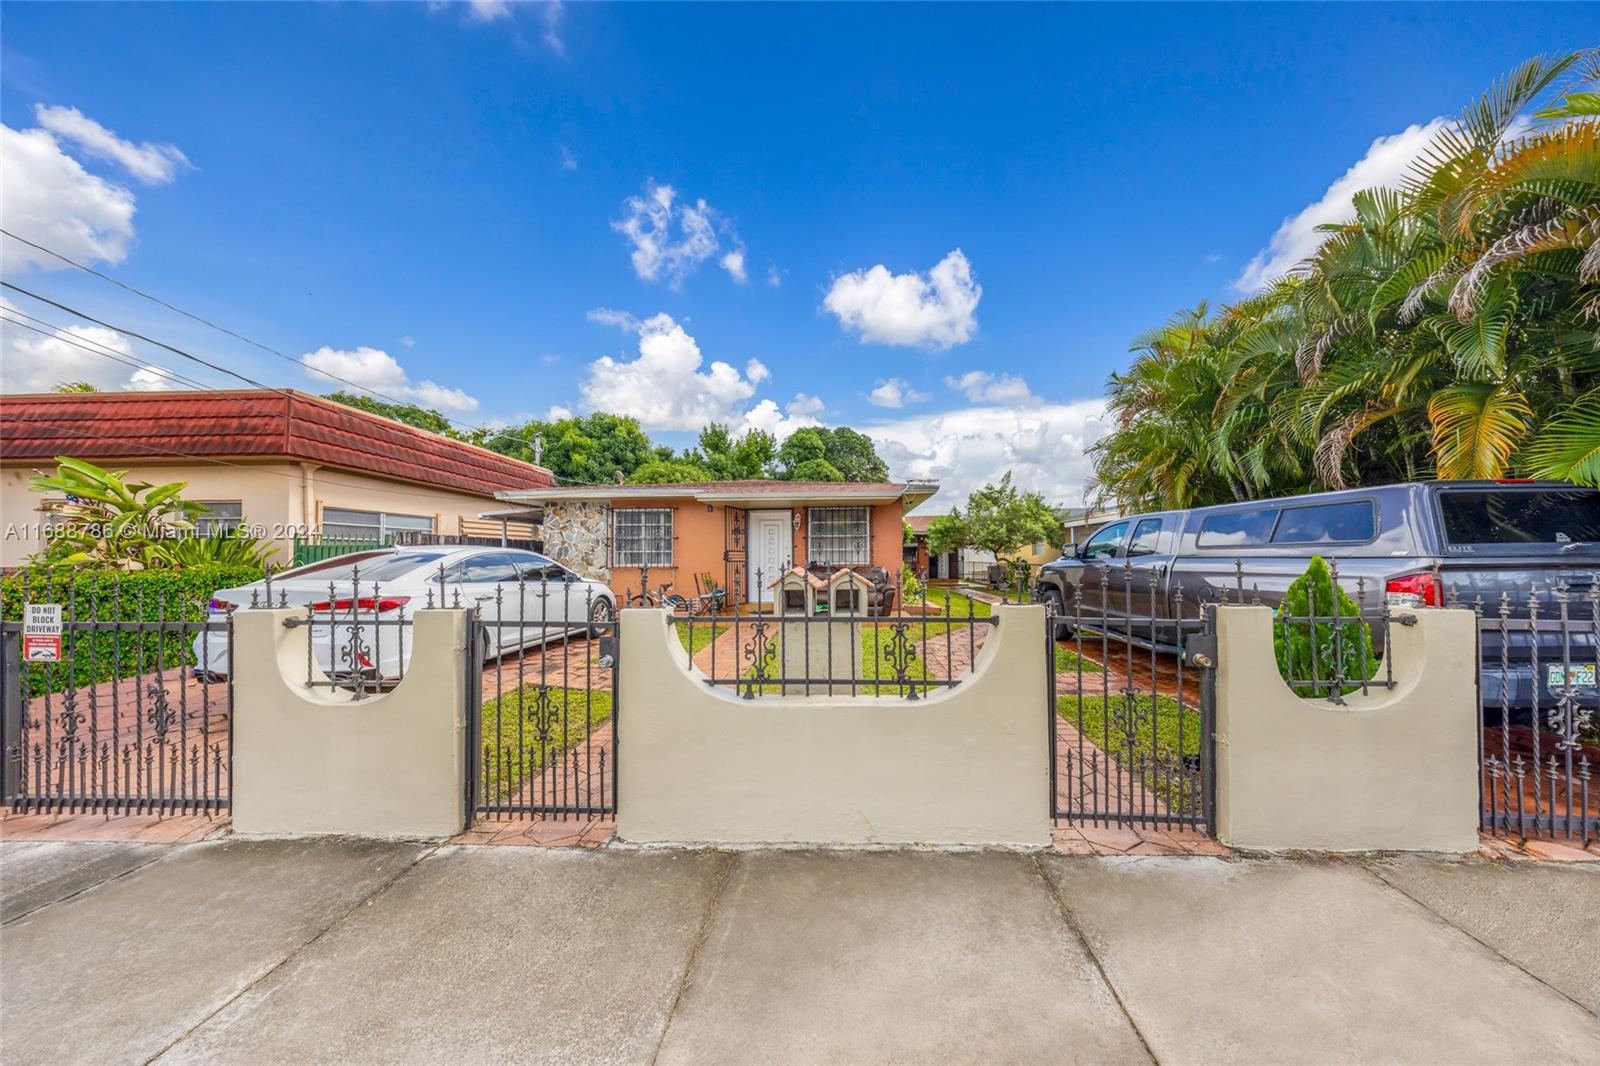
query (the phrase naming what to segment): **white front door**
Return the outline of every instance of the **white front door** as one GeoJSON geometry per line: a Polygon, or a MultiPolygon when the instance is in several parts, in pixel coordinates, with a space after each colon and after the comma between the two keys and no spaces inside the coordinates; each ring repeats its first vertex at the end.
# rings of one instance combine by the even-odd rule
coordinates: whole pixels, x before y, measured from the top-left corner
{"type": "Polygon", "coordinates": [[[789,511],[753,511],[748,514],[748,575],[749,601],[764,604],[772,601],[771,585],[791,564],[791,519],[789,511]]]}

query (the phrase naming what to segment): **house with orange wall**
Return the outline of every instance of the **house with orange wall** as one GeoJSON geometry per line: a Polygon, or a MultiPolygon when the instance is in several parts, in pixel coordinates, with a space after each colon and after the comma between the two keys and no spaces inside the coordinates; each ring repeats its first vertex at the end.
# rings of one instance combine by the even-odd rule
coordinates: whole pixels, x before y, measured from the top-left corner
{"type": "Polygon", "coordinates": [[[729,591],[729,606],[771,603],[771,582],[790,566],[877,566],[897,580],[902,564],[903,516],[938,492],[937,482],[851,483],[749,480],[645,485],[624,484],[515,490],[497,494],[504,502],[542,507],[545,553],[586,577],[607,582],[623,603],[640,591],[647,576],[652,591],[670,583],[674,591],[691,597],[697,592],[697,577],[729,591]]]}

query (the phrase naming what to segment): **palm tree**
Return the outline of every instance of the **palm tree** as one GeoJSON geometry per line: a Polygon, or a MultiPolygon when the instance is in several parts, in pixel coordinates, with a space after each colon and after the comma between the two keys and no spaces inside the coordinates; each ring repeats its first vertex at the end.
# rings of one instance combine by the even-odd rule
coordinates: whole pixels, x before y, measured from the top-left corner
{"type": "Polygon", "coordinates": [[[1129,506],[1179,506],[1418,477],[1477,478],[1522,473],[1600,484],[1600,115],[1600,51],[1530,60],[1494,86],[1430,144],[1399,189],[1358,192],[1352,221],[1327,227],[1319,250],[1265,293],[1211,315],[1203,304],[1136,342],[1134,365],[1109,381],[1110,405],[1117,427],[1094,448],[1099,494],[1129,506]],[[1553,91],[1559,100],[1527,120],[1528,111],[1553,91]]]}

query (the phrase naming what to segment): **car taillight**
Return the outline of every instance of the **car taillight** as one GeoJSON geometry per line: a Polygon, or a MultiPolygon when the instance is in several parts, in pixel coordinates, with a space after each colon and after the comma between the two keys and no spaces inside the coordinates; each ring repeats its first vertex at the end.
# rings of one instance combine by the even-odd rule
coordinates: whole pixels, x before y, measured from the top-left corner
{"type": "Polygon", "coordinates": [[[312,611],[346,611],[383,613],[396,610],[409,602],[410,597],[400,596],[398,597],[343,599],[313,603],[309,605],[312,611]]]}
{"type": "Polygon", "coordinates": [[[217,611],[225,613],[230,613],[236,609],[237,605],[227,601],[216,598],[212,598],[209,602],[209,607],[211,611],[217,611]]]}
{"type": "Polygon", "coordinates": [[[1385,585],[1386,601],[1392,605],[1403,607],[1439,607],[1443,601],[1441,583],[1437,577],[1430,573],[1421,573],[1389,579],[1385,585]]]}

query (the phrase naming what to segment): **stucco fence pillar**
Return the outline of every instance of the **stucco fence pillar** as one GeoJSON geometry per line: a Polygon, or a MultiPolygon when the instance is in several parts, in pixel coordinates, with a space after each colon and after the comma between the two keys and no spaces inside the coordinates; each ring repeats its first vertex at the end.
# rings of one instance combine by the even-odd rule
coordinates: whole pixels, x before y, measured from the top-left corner
{"type": "Polygon", "coordinates": [[[1477,848],[1479,702],[1476,685],[1477,622],[1471,611],[1432,609],[1397,612],[1384,654],[1393,667],[1394,688],[1378,684],[1345,696],[1343,705],[1324,699],[1307,699],[1292,691],[1280,677],[1272,646],[1273,612],[1264,606],[1217,607],[1216,728],[1216,804],[1218,837],[1228,845],[1245,849],[1353,851],[1386,850],[1465,852],[1477,848]],[[1414,616],[1416,624],[1400,624],[1400,615],[1414,616]]]}
{"type": "Polygon", "coordinates": [[[305,685],[310,627],[286,628],[285,620],[306,617],[301,609],[240,609],[233,620],[232,821],[236,833],[272,835],[331,834],[390,837],[446,837],[463,830],[465,819],[464,782],[468,611],[452,609],[416,610],[408,641],[412,650],[403,678],[393,690],[359,699],[346,690],[305,685]]]}
{"type": "Polygon", "coordinates": [[[1043,846],[1049,845],[1048,716],[1051,712],[1042,606],[1006,606],[994,608],[998,624],[980,649],[970,674],[953,687],[936,689],[917,701],[897,697],[765,696],[745,701],[728,688],[709,685],[669,627],[664,610],[623,610],[619,655],[618,836],[625,841],[653,843],[907,845],[913,844],[1043,846]]]}

